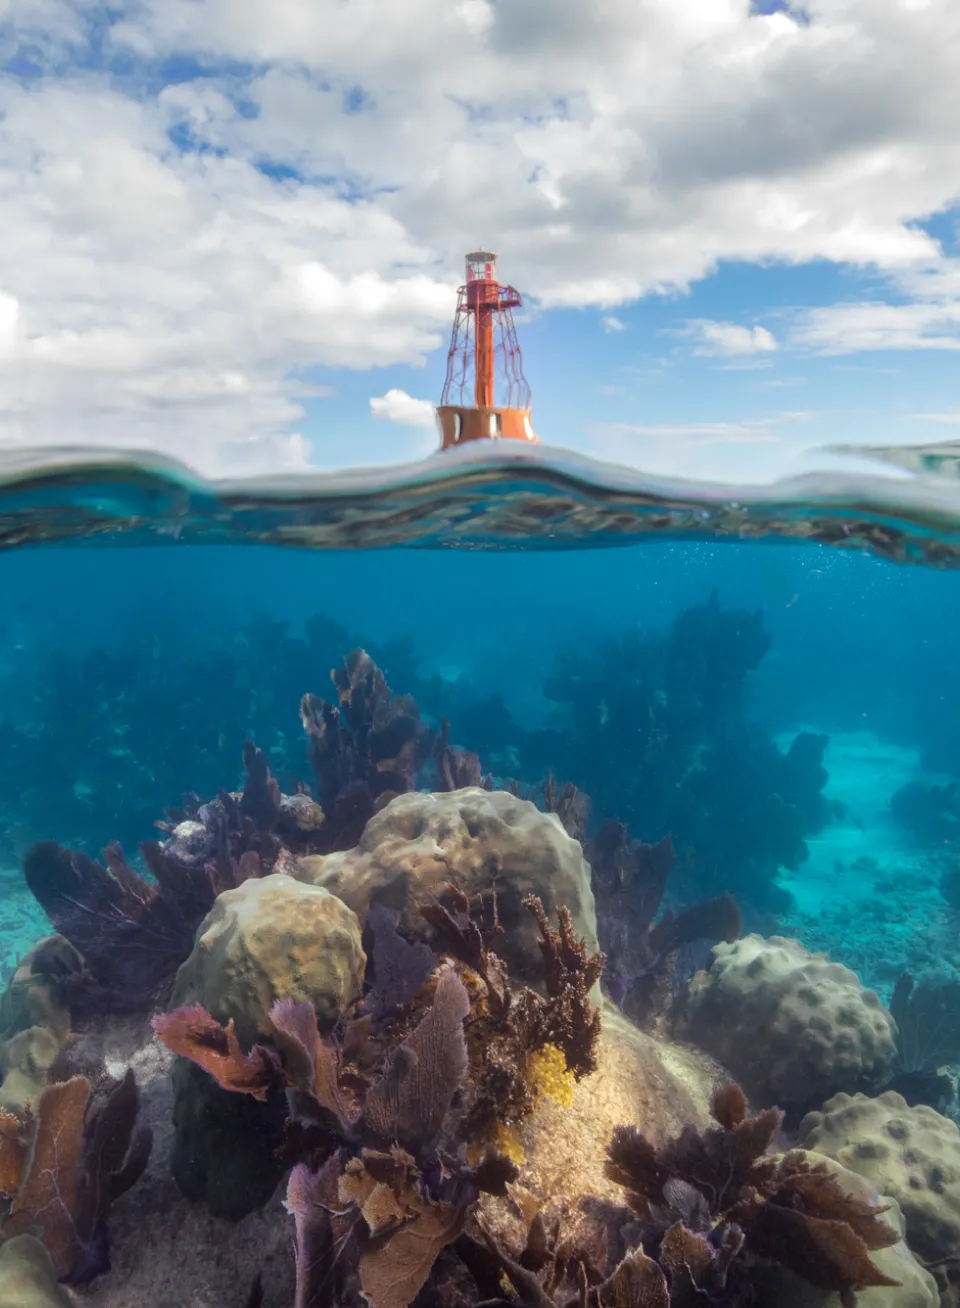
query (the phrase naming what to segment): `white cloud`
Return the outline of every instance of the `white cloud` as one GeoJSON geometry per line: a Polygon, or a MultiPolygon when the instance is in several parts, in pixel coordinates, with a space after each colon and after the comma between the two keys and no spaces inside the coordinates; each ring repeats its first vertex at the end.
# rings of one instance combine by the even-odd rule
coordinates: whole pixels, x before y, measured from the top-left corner
{"type": "Polygon", "coordinates": [[[614,315],[607,315],[602,318],[602,323],[605,333],[611,333],[620,332],[627,329],[627,325],[614,315]]]}
{"type": "Polygon", "coordinates": [[[429,401],[415,398],[398,388],[391,388],[383,397],[371,397],[369,402],[373,417],[408,426],[436,430],[436,412],[434,404],[429,401]]]}
{"type": "Polygon", "coordinates": [[[0,351],[13,349],[15,342],[20,312],[20,307],[16,298],[0,290],[0,351]]]}
{"type": "MultiPolygon", "coordinates": [[[[6,0],[0,27],[0,56],[28,47],[46,73],[26,86],[7,76],[0,88],[0,288],[20,309],[0,348],[0,442],[89,440],[156,445],[212,471],[261,465],[302,458],[303,376],[313,367],[363,367],[420,362],[445,340],[463,253],[480,236],[502,251],[504,276],[540,303],[607,311],[651,291],[682,291],[725,261],[836,261],[894,276],[903,304],[819,309],[796,321],[792,340],[820,352],[878,348],[955,348],[960,269],[916,223],[959,200],[960,9],[955,0],[808,0],[806,24],[782,14],[751,16],[746,0],[614,0],[597,11],[578,0],[458,1],[224,0],[119,0],[109,14],[90,0],[6,0]],[[153,91],[156,76],[179,55],[214,71],[153,91]],[[95,67],[100,39],[132,69],[116,82],[95,67]]],[[[765,328],[717,322],[698,336],[702,348],[728,358],[767,354],[776,343],[765,328]]]]}
{"type": "Polygon", "coordinates": [[[745,357],[772,352],[777,349],[777,341],[768,329],[758,325],[750,327],[734,323],[704,319],[690,320],[684,330],[684,334],[692,337],[698,342],[694,352],[699,355],[728,357],[745,357]]]}
{"type": "Polygon", "coordinates": [[[833,355],[875,350],[960,350],[960,299],[945,302],[888,304],[884,302],[843,303],[807,311],[799,315],[790,336],[791,343],[822,354],[833,355]]]}
{"type": "Polygon", "coordinates": [[[695,421],[635,424],[626,422],[593,424],[590,440],[598,455],[625,465],[642,467],[649,475],[759,484],[797,470],[795,464],[799,450],[814,438],[808,429],[820,415],[805,411],[786,411],[741,420],[695,421]]]}

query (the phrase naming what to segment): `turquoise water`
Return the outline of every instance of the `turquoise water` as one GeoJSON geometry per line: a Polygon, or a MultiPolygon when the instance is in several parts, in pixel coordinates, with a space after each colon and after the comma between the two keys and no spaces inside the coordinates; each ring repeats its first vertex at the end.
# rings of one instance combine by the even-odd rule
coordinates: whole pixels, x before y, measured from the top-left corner
{"type": "MultiPolygon", "coordinates": [[[[330,675],[358,647],[370,654],[394,694],[414,697],[424,740],[444,729],[494,791],[509,789],[544,807],[547,778],[574,786],[592,801],[584,844],[612,819],[651,846],[670,834],[677,852],[662,903],[672,913],[729,893],[738,903],[745,933],[788,937],[845,965],[888,1006],[903,973],[947,987],[947,1005],[960,1005],[960,677],[960,575],[953,569],[959,536],[947,450],[914,477],[839,473],[771,491],[667,485],[551,455],[494,461],[469,454],[457,463],[293,485],[205,486],[172,465],[54,463],[41,471],[9,467],[0,514],[0,804],[0,971],[5,981],[38,940],[76,918],[46,914],[22,871],[40,841],[95,859],[119,840],[132,871],[155,884],[140,844],[167,837],[155,824],[192,793],[197,804],[244,788],[244,741],[256,743],[284,795],[305,786],[324,800],[300,715],[303,695],[337,701],[330,675]]],[[[152,1066],[119,1003],[98,1029],[94,1003],[78,1000],[73,1022],[81,1044],[95,1028],[109,1068],[152,1066]]],[[[595,884],[601,946],[623,963],[604,984],[632,1021],[640,1022],[636,982],[606,889],[595,884]]],[[[114,1269],[94,1277],[77,1301],[106,1304],[148,1302],[121,1221],[114,1269]]],[[[948,1073],[919,1096],[949,1119],[958,1111],[948,1076],[960,1049],[954,1038],[912,1070],[948,1073]]],[[[290,1235],[258,1209],[244,1229],[263,1241],[263,1267],[283,1264],[290,1235]]],[[[189,1300],[158,1284],[155,1303],[244,1304],[212,1283],[189,1300]]],[[[147,1193],[159,1224],[182,1203],[166,1172],[147,1193]]],[[[171,962],[151,977],[153,1012],[185,953],[165,938],[171,962]]],[[[439,773],[426,746],[420,770],[409,768],[410,789],[437,790],[439,773]]],[[[135,990],[140,937],[132,933],[115,974],[135,990]]],[[[290,1269],[263,1278],[263,1303],[283,1303],[290,1269]]],[[[709,961],[709,945],[691,943],[675,979],[709,961]]],[[[84,953],[92,908],[73,943],[84,953]]],[[[141,1022],[149,1015],[139,991],[130,1008],[141,1022]]],[[[880,1091],[882,1079],[837,1087],[880,1091]]],[[[939,1023],[960,1025],[954,1008],[939,1023]]]]}

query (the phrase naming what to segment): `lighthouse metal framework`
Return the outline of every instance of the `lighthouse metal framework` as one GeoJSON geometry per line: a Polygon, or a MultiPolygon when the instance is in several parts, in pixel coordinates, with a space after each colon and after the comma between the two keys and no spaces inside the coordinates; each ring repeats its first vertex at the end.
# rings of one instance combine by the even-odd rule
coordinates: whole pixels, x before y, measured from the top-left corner
{"type": "Polygon", "coordinates": [[[466,284],[460,287],[449,352],[446,379],[437,413],[441,432],[442,450],[476,440],[505,438],[535,442],[530,409],[530,390],[523,373],[522,356],[511,311],[523,304],[520,295],[512,286],[501,286],[497,279],[497,255],[483,249],[466,255],[466,284]]]}

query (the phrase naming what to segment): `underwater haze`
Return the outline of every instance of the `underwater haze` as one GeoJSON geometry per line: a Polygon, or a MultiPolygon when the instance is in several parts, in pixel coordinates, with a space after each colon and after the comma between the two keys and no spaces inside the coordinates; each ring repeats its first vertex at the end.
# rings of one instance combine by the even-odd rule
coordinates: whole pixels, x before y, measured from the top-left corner
{"type": "Polygon", "coordinates": [[[32,1269],[11,1304],[229,1308],[507,1304],[636,1308],[811,1304],[932,1308],[960,1294],[960,676],[960,585],[948,468],[780,493],[640,485],[544,454],[460,462],[311,500],[278,487],[204,487],[169,467],[9,474],[2,509],[0,660],[0,1268],[32,1269]]]}

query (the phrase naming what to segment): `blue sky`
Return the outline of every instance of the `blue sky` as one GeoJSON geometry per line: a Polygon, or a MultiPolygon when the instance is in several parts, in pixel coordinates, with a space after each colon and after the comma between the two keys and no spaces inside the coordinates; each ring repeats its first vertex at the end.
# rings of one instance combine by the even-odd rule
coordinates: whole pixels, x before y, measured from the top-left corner
{"type": "Polygon", "coordinates": [[[398,461],[429,453],[463,252],[479,242],[499,250],[502,273],[527,299],[518,321],[538,434],[547,442],[663,474],[755,480],[812,469],[826,444],[941,441],[959,435],[960,259],[956,234],[960,199],[960,7],[952,0],[814,0],[800,7],[740,0],[613,0],[599,8],[564,0],[127,0],[105,7],[82,0],[6,0],[0,26],[0,446],[82,442],[159,448],[214,476],[398,461]]]}

